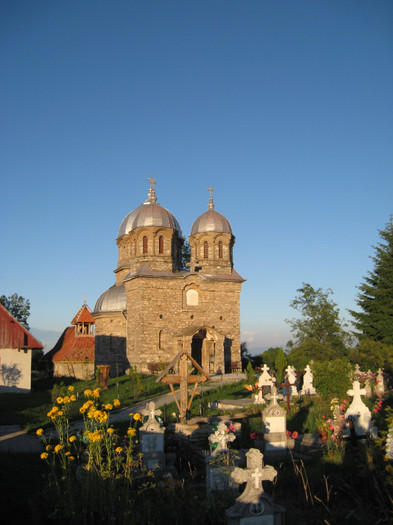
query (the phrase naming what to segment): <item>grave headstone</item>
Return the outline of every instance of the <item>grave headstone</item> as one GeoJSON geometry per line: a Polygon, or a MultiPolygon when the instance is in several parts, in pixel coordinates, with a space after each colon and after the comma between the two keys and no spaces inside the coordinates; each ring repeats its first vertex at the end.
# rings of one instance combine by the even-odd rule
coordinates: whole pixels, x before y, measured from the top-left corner
{"type": "Polygon", "coordinates": [[[265,447],[264,449],[265,453],[281,453],[286,450],[287,446],[286,423],[286,411],[283,407],[279,405],[278,401],[283,399],[282,395],[277,393],[277,389],[273,385],[272,393],[267,395],[266,399],[270,401],[269,405],[262,411],[262,417],[265,447]]]}
{"type": "Polygon", "coordinates": [[[247,459],[247,467],[244,469],[236,467],[232,473],[232,478],[238,483],[246,483],[246,487],[233,506],[226,510],[226,519],[227,525],[281,525],[284,511],[284,508],[274,503],[271,497],[264,492],[263,481],[273,481],[278,472],[271,466],[263,466],[263,455],[258,449],[250,449],[246,455],[247,459]]]}
{"type": "Polygon", "coordinates": [[[309,365],[307,365],[305,369],[305,373],[303,377],[303,385],[300,394],[303,395],[315,395],[316,393],[315,387],[313,385],[313,374],[309,365]]]}
{"type": "Polygon", "coordinates": [[[366,392],[365,394],[367,398],[370,398],[372,395],[372,391],[371,382],[372,372],[369,370],[368,369],[367,376],[365,381],[365,385],[364,387],[366,392]]]}
{"type": "MultiPolygon", "coordinates": [[[[291,396],[297,396],[298,394],[297,388],[296,385],[296,375],[294,366],[288,365],[287,369],[285,371],[287,372],[286,377],[288,381],[289,387],[289,391],[291,396]]],[[[286,386],[284,390],[284,396],[286,393],[286,386]]]]}
{"type": "Polygon", "coordinates": [[[385,393],[385,389],[383,373],[381,368],[379,368],[377,373],[375,389],[374,388],[375,394],[379,394],[382,395],[385,393]]]}
{"type": "Polygon", "coordinates": [[[149,469],[161,468],[165,468],[164,437],[164,430],[156,418],[162,414],[161,410],[155,408],[155,404],[152,400],[146,406],[142,413],[147,419],[139,430],[141,451],[143,455],[142,458],[142,464],[149,469]]]}
{"type": "MultiPolygon", "coordinates": [[[[371,431],[371,413],[367,406],[362,402],[361,396],[365,395],[367,391],[363,388],[360,388],[360,382],[356,380],[353,383],[353,388],[347,391],[348,395],[353,397],[352,402],[345,414],[345,421],[352,420],[354,427],[354,431],[357,437],[364,436],[371,431]]],[[[348,428],[346,433],[348,434],[348,428]]]]}
{"type": "Polygon", "coordinates": [[[359,364],[356,364],[355,367],[355,369],[353,373],[353,381],[357,380],[359,381],[361,379],[362,373],[360,369],[359,364]]]}
{"type": "Polygon", "coordinates": [[[231,474],[234,469],[236,464],[238,464],[240,457],[236,455],[236,451],[227,450],[226,452],[222,452],[213,456],[209,454],[205,459],[206,465],[206,489],[208,494],[212,491],[222,491],[232,489],[237,489],[238,485],[235,480],[232,479],[231,474]]]}
{"type": "Polygon", "coordinates": [[[274,384],[274,379],[269,373],[269,367],[265,364],[264,364],[261,375],[259,376],[257,386],[258,392],[255,396],[254,404],[265,404],[264,394],[265,395],[271,392],[271,389],[274,384]]]}
{"type": "Polygon", "coordinates": [[[208,440],[214,449],[211,456],[215,456],[220,453],[228,451],[228,442],[233,442],[236,438],[235,434],[231,432],[227,426],[224,422],[220,422],[217,427],[213,434],[208,437],[208,440]]]}

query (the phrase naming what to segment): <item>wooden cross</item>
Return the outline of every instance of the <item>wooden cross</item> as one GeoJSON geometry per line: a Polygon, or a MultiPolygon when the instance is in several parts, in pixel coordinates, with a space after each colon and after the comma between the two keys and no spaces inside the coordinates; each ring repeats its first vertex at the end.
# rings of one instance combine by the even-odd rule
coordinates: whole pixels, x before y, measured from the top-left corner
{"type": "Polygon", "coordinates": [[[247,459],[247,469],[236,467],[230,476],[238,483],[246,483],[246,487],[244,491],[235,501],[248,504],[251,502],[256,503],[264,492],[262,481],[268,480],[273,481],[277,474],[277,471],[271,466],[263,466],[263,455],[258,449],[250,449],[246,455],[247,459]]]}
{"type": "Polygon", "coordinates": [[[185,349],[185,343],[183,343],[183,348],[160,375],[156,380],[156,383],[160,381],[169,384],[176,403],[179,410],[180,421],[182,424],[186,424],[187,412],[190,408],[199,383],[210,379],[210,377],[188,353],[185,349]],[[188,375],[188,359],[190,361],[201,374],[202,375],[188,375]],[[169,372],[177,362],[179,365],[179,375],[169,374],[169,372]],[[180,385],[180,404],[177,398],[174,388],[175,383],[180,385]],[[188,384],[190,384],[193,383],[194,387],[189,400],[188,399],[188,384]]]}
{"type": "Polygon", "coordinates": [[[296,383],[290,383],[289,379],[289,375],[287,375],[285,381],[282,385],[285,386],[286,390],[286,397],[287,407],[288,413],[290,410],[290,387],[296,385],[296,383]]]}

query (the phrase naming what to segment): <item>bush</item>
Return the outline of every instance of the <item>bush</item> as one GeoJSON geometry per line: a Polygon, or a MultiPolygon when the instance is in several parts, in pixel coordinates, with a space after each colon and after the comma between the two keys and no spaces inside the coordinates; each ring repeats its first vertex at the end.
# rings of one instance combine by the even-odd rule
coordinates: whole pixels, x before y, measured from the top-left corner
{"type": "Polygon", "coordinates": [[[314,375],[314,385],[318,393],[319,393],[325,398],[337,397],[340,398],[346,397],[347,392],[351,387],[350,375],[351,373],[351,366],[348,360],[344,358],[339,358],[330,361],[318,362],[314,363],[312,367],[314,375]]]}

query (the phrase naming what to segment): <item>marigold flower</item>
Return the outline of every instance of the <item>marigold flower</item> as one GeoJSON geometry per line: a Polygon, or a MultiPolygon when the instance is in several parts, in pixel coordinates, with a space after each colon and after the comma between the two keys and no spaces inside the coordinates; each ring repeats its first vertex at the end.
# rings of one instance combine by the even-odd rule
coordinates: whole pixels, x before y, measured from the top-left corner
{"type": "Polygon", "coordinates": [[[40,458],[42,459],[46,459],[48,458],[48,454],[47,452],[43,452],[42,454],[41,452],[40,458]]]}
{"type": "Polygon", "coordinates": [[[135,413],[133,417],[134,419],[134,420],[138,421],[142,419],[142,418],[141,414],[137,413],[136,414],[135,413]]]}
{"type": "Polygon", "coordinates": [[[69,396],[65,396],[63,399],[63,403],[67,404],[70,403],[70,398],[69,396]]]}
{"type": "Polygon", "coordinates": [[[44,432],[42,428],[39,428],[36,432],[37,435],[39,436],[43,435],[44,432]]]}
{"type": "Polygon", "coordinates": [[[109,403],[108,403],[104,405],[104,409],[107,410],[111,410],[113,409],[113,405],[109,403]]]}
{"type": "Polygon", "coordinates": [[[92,390],[88,389],[87,388],[84,392],[84,396],[87,397],[93,396],[92,395],[92,390]]]}
{"type": "Polygon", "coordinates": [[[115,450],[116,453],[121,453],[123,451],[122,447],[117,447],[115,450]]]}
{"type": "Polygon", "coordinates": [[[69,437],[69,442],[71,443],[75,441],[77,439],[75,435],[73,435],[69,437]]]}
{"type": "Polygon", "coordinates": [[[69,462],[70,461],[74,461],[76,459],[71,455],[69,456],[68,457],[69,462]]]}
{"type": "Polygon", "coordinates": [[[68,450],[65,454],[65,456],[69,456],[71,454],[68,450]]]}
{"type": "Polygon", "coordinates": [[[133,437],[136,435],[136,429],[131,427],[127,429],[127,432],[128,436],[133,437]]]}
{"type": "Polygon", "coordinates": [[[114,399],[113,404],[115,407],[121,406],[119,405],[121,404],[119,399],[114,399]]]}
{"type": "Polygon", "coordinates": [[[59,451],[63,449],[63,445],[59,444],[55,446],[54,451],[56,453],[60,452],[59,451]]]}
{"type": "Polygon", "coordinates": [[[70,401],[75,402],[76,401],[76,397],[73,393],[70,397],[70,401]]]}
{"type": "Polygon", "coordinates": [[[63,398],[59,396],[58,398],[57,396],[56,403],[61,404],[63,403],[63,398]]]}
{"type": "Polygon", "coordinates": [[[63,411],[59,411],[56,413],[58,414],[56,415],[60,417],[64,415],[63,411]]]}
{"type": "Polygon", "coordinates": [[[108,434],[112,435],[114,433],[114,429],[112,428],[108,428],[107,431],[108,434]]]}
{"type": "Polygon", "coordinates": [[[93,397],[99,398],[100,394],[100,388],[98,388],[94,390],[93,391],[92,393],[93,397]]]}
{"type": "Polygon", "coordinates": [[[68,391],[73,392],[74,391],[74,387],[71,385],[68,387],[68,391]]]}
{"type": "Polygon", "coordinates": [[[46,451],[48,452],[53,448],[52,445],[48,444],[45,448],[46,451]]]}

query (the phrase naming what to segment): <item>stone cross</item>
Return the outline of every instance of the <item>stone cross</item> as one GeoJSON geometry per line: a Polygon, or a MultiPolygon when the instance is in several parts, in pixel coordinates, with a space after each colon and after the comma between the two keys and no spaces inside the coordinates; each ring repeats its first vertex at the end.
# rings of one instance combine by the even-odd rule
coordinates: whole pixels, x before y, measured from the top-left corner
{"type": "Polygon", "coordinates": [[[208,438],[209,442],[213,444],[217,443],[217,447],[215,449],[212,453],[213,456],[217,455],[220,452],[224,452],[228,450],[228,445],[227,447],[228,442],[233,442],[236,438],[235,434],[229,432],[227,425],[223,421],[218,424],[217,430],[212,434],[208,438]]]}
{"type": "Polygon", "coordinates": [[[385,389],[384,385],[384,381],[382,369],[380,368],[379,367],[377,374],[375,390],[376,395],[377,394],[384,394],[385,389]]]}
{"type": "Polygon", "coordinates": [[[362,373],[360,369],[359,364],[357,364],[355,365],[354,378],[355,380],[359,378],[362,374],[362,373]]]}
{"type": "Polygon", "coordinates": [[[303,377],[303,385],[300,393],[303,395],[308,394],[315,394],[316,392],[315,388],[313,385],[313,374],[311,369],[309,365],[307,365],[305,369],[305,373],[303,377]]]}
{"type": "Polygon", "coordinates": [[[156,419],[156,416],[160,416],[163,412],[159,409],[155,409],[155,403],[152,401],[147,404],[145,409],[142,410],[142,415],[148,417],[148,419],[141,428],[143,430],[154,431],[160,428],[160,425],[156,419]]]}
{"type": "Polygon", "coordinates": [[[247,504],[258,504],[261,497],[264,493],[262,482],[268,480],[273,481],[277,474],[277,471],[271,466],[263,466],[263,455],[259,450],[251,448],[246,455],[247,459],[247,469],[236,467],[231,474],[231,477],[238,483],[246,483],[246,487],[244,491],[236,500],[237,502],[247,504]]]}
{"type": "Polygon", "coordinates": [[[354,429],[357,436],[361,436],[367,434],[371,429],[371,413],[367,406],[362,402],[361,396],[366,394],[366,388],[360,388],[360,382],[356,380],[353,383],[353,388],[347,391],[348,396],[353,396],[353,400],[351,404],[345,414],[345,420],[352,418],[354,422],[354,429]]]}
{"type": "Polygon", "coordinates": [[[265,396],[268,401],[272,400],[272,405],[276,405],[278,404],[278,400],[282,400],[283,399],[283,395],[281,394],[277,394],[277,389],[274,385],[272,388],[272,393],[265,396]]]}

